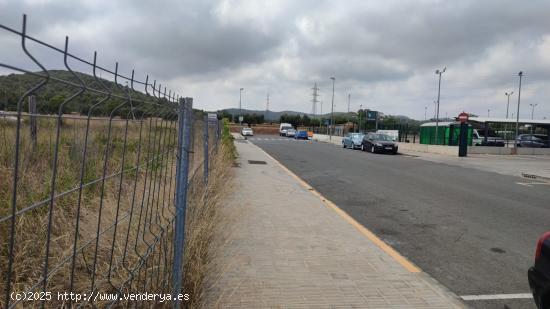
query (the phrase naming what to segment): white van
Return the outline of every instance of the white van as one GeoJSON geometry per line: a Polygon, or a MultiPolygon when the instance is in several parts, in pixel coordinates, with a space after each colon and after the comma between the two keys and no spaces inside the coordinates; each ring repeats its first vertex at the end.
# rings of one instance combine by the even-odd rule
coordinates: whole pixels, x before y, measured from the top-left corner
{"type": "Polygon", "coordinates": [[[281,123],[280,125],[279,132],[280,136],[286,136],[286,133],[288,129],[293,129],[293,126],[289,123],[281,123]]]}

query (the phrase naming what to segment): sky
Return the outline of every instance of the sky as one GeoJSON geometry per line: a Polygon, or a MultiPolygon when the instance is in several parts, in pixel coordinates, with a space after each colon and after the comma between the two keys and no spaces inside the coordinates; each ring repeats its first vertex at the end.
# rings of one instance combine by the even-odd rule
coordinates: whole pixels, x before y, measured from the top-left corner
{"type": "MultiPolygon", "coordinates": [[[[518,71],[524,71],[520,110],[521,118],[531,118],[531,104],[535,104],[534,119],[550,118],[550,1],[467,0],[455,1],[420,0],[415,1],[397,0],[372,1],[274,0],[269,1],[205,0],[144,1],[140,0],[103,1],[83,0],[0,0],[0,24],[20,30],[23,12],[28,16],[27,30],[30,35],[62,48],[68,34],[70,52],[90,60],[97,50],[99,65],[112,68],[118,60],[121,73],[129,74],[133,68],[138,79],[145,79],[146,74],[181,95],[194,98],[195,107],[208,110],[239,107],[239,88],[243,88],[242,108],[266,110],[266,94],[270,96],[270,110],[312,111],[312,86],[317,81],[323,113],[330,111],[333,84],[329,77],[335,77],[334,110],[342,112],[348,111],[348,94],[352,112],[361,106],[393,115],[404,115],[421,120],[433,117],[438,88],[436,69],[448,68],[442,76],[440,106],[440,117],[455,116],[464,111],[484,116],[506,117],[507,92],[515,92],[510,98],[509,117],[516,113],[518,96],[518,71]]],[[[16,36],[0,29],[0,61],[35,71],[39,70],[22,52],[16,36]]],[[[31,45],[32,53],[49,69],[63,68],[62,56],[31,45]]],[[[75,64],[73,69],[89,73],[89,68],[75,64]]],[[[11,72],[0,68],[1,75],[11,72]]]]}

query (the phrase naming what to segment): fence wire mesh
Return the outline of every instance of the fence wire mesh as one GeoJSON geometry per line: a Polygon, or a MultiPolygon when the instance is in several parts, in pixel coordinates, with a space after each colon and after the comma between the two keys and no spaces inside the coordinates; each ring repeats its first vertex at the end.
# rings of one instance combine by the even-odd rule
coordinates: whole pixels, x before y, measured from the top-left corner
{"type": "Polygon", "coordinates": [[[189,101],[153,81],[135,79],[133,70],[129,75],[120,74],[116,63],[113,70],[97,65],[97,53],[91,62],[70,53],[68,36],[63,50],[27,35],[25,16],[21,31],[0,24],[0,31],[19,38],[22,52],[41,70],[37,71],[0,62],[0,67],[25,76],[28,82],[19,84],[23,89],[18,97],[0,96],[5,110],[0,118],[0,286],[0,307],[110,307],[133,306],[132,302],[122,299],[123,293],[142,292],[169,294],[178,293],[182,288],[182,275],[174,278],[174,263],[174,256],[182,258],[183,248],[175,248],[174,231],[185,227],[176,225],[176,193],[182,185],[175,177],[181,164],[188,165],[189,171],[183,179],[208,178],[208,157],[215,149],[219,135],[219,122],[205,120],[201,112],[186,109],[193,124],[186,132],[177,122],[182,116],[182,105],[189,101]],[[35,47],[45,48],[62,58],[66,71],[49,71],[30,50],[35,47]],[[192,147],[185,149],[181,143],[185,134],[191,137],[192,147]],[[72,70],[73,63],[88,69],[89,75],[72,70]],[[58,293],[69,293],[69,298],[59,300],[58,293]],[[190,155],[189,160],[177,162],[186,153],[190,155]],[[70,293],[78,293],[82,299],[71,298],[70,293]],[[55,94],[61,90],[69,95],[60,97],[55,94]]]}

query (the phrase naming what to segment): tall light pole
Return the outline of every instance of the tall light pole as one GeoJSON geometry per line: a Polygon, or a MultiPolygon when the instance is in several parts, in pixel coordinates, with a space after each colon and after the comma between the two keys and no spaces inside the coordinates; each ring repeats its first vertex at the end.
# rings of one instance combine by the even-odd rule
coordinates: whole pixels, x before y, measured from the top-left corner
{"type": "Polygon", "coordinates": [[[350,106],[351,94],[348,94],[348,114],[350,111],[350,106]]]}
{"type": "Polygon", "coordinates": [[[436,135],[435,141],[437,145],[438,143],[438,132],[439,118],[439,114],[440,96],[441,84],[442,74],[446,71],[446,67],[444,67],[442,71],[438,69],[434,72],[438,75],[439,75],[438,92],[437,104],[436,115],[436,120],[435,137],[436,135]]]}
{"type": "Polygon", "coordinates": [[[239,125],[242,125],[241,117],[242,115],[242,92],[244,89],[245,88],[240,88],[239,95],[239,125]]]}
{"type": "Polygon", "coordinates": [[[335,77],[331,77],[329,78],[333,81],[332,90],[332,94],[331,113],[331,126],[329,130],[329,139],[330,141],[334,130],[334,97],[335,81],[335,77]]]}
{"type": "Polygon", "coordinates": [[[507,97],[507,102],[506,115],[506,119],[508,119],[509,114],[509,110],[510,96],[515,92],[513,91],[509,92],[511,93],[505,92],[505,94],[507,97]]]}
{"type": "Polygon", "coordinates": [[[490,109],[488,109],[487,116],[489,119],[490,115],[490,109]]]}
{"type": "Polygon", "coordinates": [[[539,103],[531,104],[533,103],[528,104],[530,105],[532,109],[532,113],[531,117],[532,116],[531,118],[533,121],[534,117],[534,109],[538,104],[539,103]]]}
{"type": "Polygon", "coordinates": [[[362,108],[362,104],[360,104],[359,115],[359,128],[358,132],[361,132],[361,127],[362,121],[361,123],[362,118],[361,120],[361,115],[363,112],[362,108]]]}
{"type": "MultiPolygon", "coordinates": [[[[535,107],[539,104],[537,103],[533,104],[533,103],[528,104],[530,105],[532,109],[531,120],[534,120],[534,111],[535,107]]],[[[531,123],[531,134],[532,136],[534,132],[533,131],[533,123],[531,123]]]]}
{"type": "Polygon", "coordinates": [[[425,106],[425,119],[424,119],[426,122],[427,118],[427,106],[425,106]]]}
{"type": "MultiPolygon", "coordinates": [[[[523,73],[521,70],[518,74],[519,78],[518,96],[518,100],[516,117],[515,136],[514,140],[515,139],[517,138],[519,129],[519,114],[520,108],[521,90],[523,73]]],[[[517,154],[517,144],[518,143],[514,142],[514,154],[517,154]]]]}
{"type": "MultiPolygon", "coordinates": [[[[505,92],[505,94],[507,97],[506,117],[507,120],[509,115],[509,110],[510,96],[515,92],[513,91],[509,92],[505,92]]],[[[507,143],[506,147],[507,146],[508,148],[508,122],[505,127],[506,131],[505,130],[505,135],[507,143]]]]}

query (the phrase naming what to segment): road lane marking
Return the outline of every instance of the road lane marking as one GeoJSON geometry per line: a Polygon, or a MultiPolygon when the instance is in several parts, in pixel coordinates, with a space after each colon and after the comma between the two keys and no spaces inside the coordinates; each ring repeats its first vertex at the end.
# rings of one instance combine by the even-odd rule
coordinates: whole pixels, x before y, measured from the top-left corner
{"type": "Polygon", "coordinates": [[[532,296],[533,297],[531,293],[519,293],[515,294],[500,294],[478,295],[470,295],[458,296],[461,298],[466,301],[487,300],[494,300],[515,299],[532,299],[532,296]]]}
{"type": "Polygon", "coordinates": [[[305,188],[310,192],[320,198],[323,203],[334,211],[366,237],[378,247],[406,269],[410,272],[415,273],[421,272],[421,269],[415,265],[382,240],[367,228],[361,224],[331,201],[325,197],[306,182],[269,154],[259,146],[255,145],[257,147],[289,174],[294,178],[305,188]]]}
{"type": "Polygon", "coordinates": [[[530,187],[533,185],[550,185],[550,183],[544,182],[516,182],[516,184],[530,187]]]}

